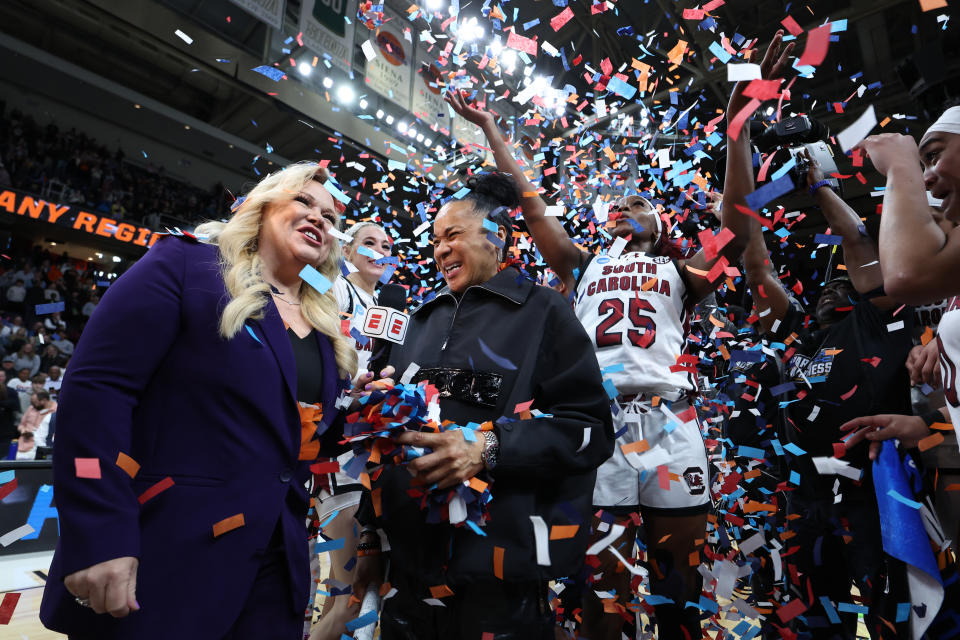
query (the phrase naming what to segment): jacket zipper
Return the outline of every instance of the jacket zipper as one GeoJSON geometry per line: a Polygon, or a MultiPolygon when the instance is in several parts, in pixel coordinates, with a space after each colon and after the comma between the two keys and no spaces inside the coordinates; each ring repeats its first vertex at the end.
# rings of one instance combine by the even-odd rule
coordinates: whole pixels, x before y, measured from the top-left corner
{"type": "MultiPolygon", "coordinates": [[[[498,292],[489,289],[481,285],[474,285],[467,288],[458,301],[454,295],[456,303],[455,310],[447,334],[441,347],[441,353],[444,352],[448,344],[461,302],[464,300],[467,293],[470,289],[475,288],[483,289],[495,294],[498,295],[509,298],[498,292]]],[[[443,294],[446,295],[453,295],[451,294],[443,294]]]]}

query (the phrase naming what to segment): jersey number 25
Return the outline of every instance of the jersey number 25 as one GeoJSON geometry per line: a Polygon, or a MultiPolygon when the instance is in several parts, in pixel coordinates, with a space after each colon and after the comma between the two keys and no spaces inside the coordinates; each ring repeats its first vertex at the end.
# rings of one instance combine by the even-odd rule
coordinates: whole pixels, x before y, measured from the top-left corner
{"type": "MultiPolygon", "coordinates": [[[[654,343],[656,336],[656,325],[653,319],[641,312],[655,313],[655,309],[648,301],[632,297],[629,301],[629,321],[633,326],[625,331],[631,344],[640,348],[648,348],[654,343]]],[[[623,331],[610,331],[616,325],[624,318],[624,300],[615,298],[601,301],[598,308],[598,314],[602,316],[609,314],[598,323],[596,331],[596,344],[597,348],[623,345],[623,331]]]]}

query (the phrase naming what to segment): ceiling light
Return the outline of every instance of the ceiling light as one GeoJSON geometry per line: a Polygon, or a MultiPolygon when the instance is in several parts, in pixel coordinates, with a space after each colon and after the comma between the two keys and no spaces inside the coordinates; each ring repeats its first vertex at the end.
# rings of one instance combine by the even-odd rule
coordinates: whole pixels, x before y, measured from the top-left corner
{"type": "Polygon", "coordinates": [[[368,107],[368,103],[366,99],[362,98],[359,102],[359,106],[361,109],[365,109],[368,107]]]}
{"type": "Polygon", "coordinates": [[[393,116],[388,114],[386,117],[386,123],[389,125],[393,124],[394,120],[394,118],[393,116]]]}
{"type": "Polygon", "coordinates": [[[305,61],[300,63],[298,67],[298,71],[302,76],[306,77],[310,76],[313,70],[311,66],[308,62],[305,61]]]}
{"type": "Polygon", "coordinates": [[[356,95],[353,89],[350,85],[344,84],[338,87],[337,92],[337,100],[343,104],[352,104],[356,97],[356,95]]]}
{"type": "Polygon", "coordinates": [[[117,263],[121,262],[121,258],[118,256],[113,256],[112,259],[113,262],[117,263]]]}
{"type": "Polygon", "coordinates": [[[400,121],[397,125],[397,130],[402,134],[406,133],[408,129],[408,125],[406,122],[400,121]]]}
{"type": "Polygon", "coordinates": [[[416,139],[419,142],[423,142],[424,140],[424,136],[421,132],[420,134],[417,134],[416,139]]]}
{"type": "Polygon", "coordinates": [[[332,88],[333,84],[333,80],[329,77],[325,77],[322,82],[322,85],[327,89],[328,89],[332,88]]]}
{"type": "Polygon", "coordinates": [[[466,42],[471,42],[479,39],[483,37],[485,33],[485,30],[483,26],[479,24],[477,18],[471,17],[463,20],[460,25],[457,34],[458,38],[466,42]]]}
{"type": "Polygon", "coordinates": [[[442,9],[443,5],[443,0],[426,0],[425,5],[428,10],[435,11],[442,9]]]}
{"type": "Polygon", "coordinates": [[[379,119],[383,119],[384,115],[385,115],[383,110],[382,109],[378,109],[375,115],[379,119]]]}

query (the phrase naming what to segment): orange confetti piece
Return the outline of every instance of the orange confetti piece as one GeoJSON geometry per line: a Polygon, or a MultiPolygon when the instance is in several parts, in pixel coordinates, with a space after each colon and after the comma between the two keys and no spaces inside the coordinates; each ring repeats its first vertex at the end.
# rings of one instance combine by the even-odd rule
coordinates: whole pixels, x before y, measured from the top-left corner
{"type": "Polygon", "coordinates": [[[624,454],[635,453],[641,453],[650,449],[650,446],[646,439],[641,440],[621,445],[621,448],[624,454]]]}
{"type": "Polygon", "coordinates": [[[128,455],[120,451],[115,464],[125,472],[132,478],[136,476],[140,469],[140,465],[128,455]]]}
{"type": "Polygon", "coordinates": [[[494,549],[494,555],[493,559],[494,565],[494,574],[498,579],[503,580],[503,566],[505,549],[503,547],[495,546],[494,549]]]}
{"type": "Polygon", "coordinates": [[[641,290],[646,291],[656,286],[658,282],[658,278],[653,278],[645,282],[641,286],[641,290]]]}
{"type": "Polygon", "coordinates": [[[579,529],[579,525],[555,525],[551,527],[549,540],[560,540],[573,538],[579,529]]]}
{"type": "Polygon", "coordinates": [[[487,489],[488,485],[489,484],[481,480],[476,477],[472,477],[468,482],[470,487],[479,493],[481,493],[487,489]]]}
{"type": "Polygon", "coordinates": [[[944,441],[944,437],[942,433],[934,433],[922,439],[918,443],[918,447],[921,452],[926,451],[940,444],[944,441]]]}
{"type": "Polygon", "coordinates": [[[442,598],[454,595],[454,592],[445,583],[440,585],[432,586],[429,589],[432,597],[436,599],[442,599],[442,598]]]}
{"type": "Polygon", "coordinates": [[[224,519],[218,522],[213,525],[213,534],[215,538],[235,529],[245,526],[245,522],[243,512],[224,519]]]}

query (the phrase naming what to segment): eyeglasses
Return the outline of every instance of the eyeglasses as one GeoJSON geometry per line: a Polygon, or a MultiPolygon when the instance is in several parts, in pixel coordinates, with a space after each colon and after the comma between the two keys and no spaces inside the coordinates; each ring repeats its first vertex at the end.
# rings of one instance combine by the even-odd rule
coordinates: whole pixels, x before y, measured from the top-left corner
{"type": "Polygon", "coordinates": [[[492,407],[496,406],[503,380],[502,375],[493,373],[451,368],[425,368],[419,370],[414,378],[413,382],[427,381],[436,387],[440,396],[445,398],[450,397],[462,401],[492,407]]]}

